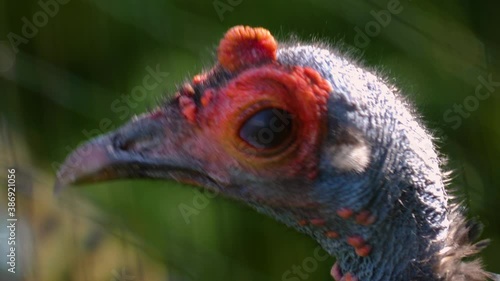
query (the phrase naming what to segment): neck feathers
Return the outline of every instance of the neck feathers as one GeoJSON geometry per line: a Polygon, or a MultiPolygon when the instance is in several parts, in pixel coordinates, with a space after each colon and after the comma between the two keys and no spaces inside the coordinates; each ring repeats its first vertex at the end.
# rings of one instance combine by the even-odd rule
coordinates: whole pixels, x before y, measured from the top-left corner
{"type": "Polygon", "coordinates": [[[449,204],[443,180],[445,176],[441,170],[441,162],[430,135],[421,124],[414,111],[394,87],[379,77],[334,51],[308,46],[291,46],[278,51],[278,61],[283,64],[306,66],[314,69],[330,82],[333,89],[328,102],[328,135],[322,144],[319,175],[306,197],[311,197],[317,205],[310,208],[296,208],[274,209],[270,207],[255,206],[260,210],[297,229],[314,237],[328,253],[338,258],[338,264],[332,274],[339,276],[351,274],[361,280],[402,280],[485,280],[486,275],[477,261],[463,263],[462,258],[475,254],[485,243],[470,244],[477,228],[474,224],[467,224],[457,210],[449,204]]]}
{"type": "Polygon", "coordinates": [[[500,278],[496,277],[492,274],[485,271],[479,258],[472,258],[489,244],[489,240],[482,240],[476,243],[482,231],[482,225],[474,220],[467,221],[462,214],[458,205],[456,205],[450,211],[449,216],[451,223],[442,247],[436,255],[437,263],[435,269],[437,275],[443,277],[443,280],[451,281],[456,280],[481,281],[492,279],[493,280],[500,280],[500,278]]]}

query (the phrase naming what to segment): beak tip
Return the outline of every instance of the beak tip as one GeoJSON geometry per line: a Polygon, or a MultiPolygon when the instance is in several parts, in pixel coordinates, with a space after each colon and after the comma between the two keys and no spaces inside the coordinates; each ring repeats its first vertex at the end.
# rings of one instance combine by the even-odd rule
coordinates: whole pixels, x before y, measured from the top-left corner
{"type": "Polygon", "coordinates": [[[57,196],[60,195],[61,191],[66,187],[66,184],[61,181],[58,179],[57,179],[54,185],[54,187],[53,194],[57,196]]]}
{"type": "Polygon", "coordinates": [[[74,173],[73,173],[66,168],[68,167],[65,163],[58,171],[56,175],[56,180],[54,184],[54,193],[55,195],[59,195],[64,188],[77,182],[77,179],[74,173]]]}
{"type": "Polygon", "coordinates": [[[157,144],[164,136],[163,125],[154,119],[145,116],[135,120],[116,131],[95,138],[81,145],[67,156],[57,173],[57,178],[54,187],[54,193],[58,195],[66,186],[87,183],[92,183],[130,177],[136,167],[143,160],[136,152],[146,147],[150,147],[157,144]],[[119,139],[126,143],[135,144],[130,147],[122,147],[115,139],[119,139]]]}
{"type": "Polygon", "coordinates": [[[105,146],[98,142],[94,141],[90,141],[90,142],[79,147],[68,156],[57,172],[56,181],[54,185],[54,194],[59,194],[65,187],[87,181],[92,181],[92,179],[99,179],[98,175],[102,172],[102,170],[111,164],[111,162],[105,146]]]}

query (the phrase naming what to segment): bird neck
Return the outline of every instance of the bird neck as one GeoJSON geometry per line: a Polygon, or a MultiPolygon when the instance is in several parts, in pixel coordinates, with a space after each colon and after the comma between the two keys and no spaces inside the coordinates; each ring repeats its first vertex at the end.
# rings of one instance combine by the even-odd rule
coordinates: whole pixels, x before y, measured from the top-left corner
{"type": "Polygon", "coordinates": [[[333,177],[326,177],[333,180],[321,179],[316,196],[321,206],[317,211],[317,216],[329,216],[328,221],[323,227],[308,226],[307,231],[313,235],[326,251],[337,258],[338,274],[351,274],[361,280],[439,280],[434,271],[438,262],[437,254],[444,246],[449,227],[447,198],[440,169],[418,169],[416,165],[392,165],[391,161],[406,163],[399,160],[387,159],[377,167],[391,167],[369,176],[359,174],[359,179],[353,179],[353,175],[338,174],[333,177]],[[332,231],[337,232],[336,236],[324,234],[332,231]],[[346,185],[351,187],[346,191],[346,185]]]}
{"type": "MultiPolygon", "coordinates": [[[[329,223],[320,228],[310,226],[306,232],[312,233],[313,236],[328,253],[337,258],[337,263],[331,274],[337,274],[338,278],[350,274],[360,280],[402,280],[439,280],[435,272],[438,262],[438,253],[444,246],[444,241],[447,235],[446,216],[436,216],[423,202],[411,199],[420,197],[414,192],[402,193],[398,201],[403,205],[388,210],[386,214],[380,213],[366,221],[367,214],[362,211],[354,211],[352,215],[339,217],[336,211],[329,223]]],[[[328,208],[319,212],[320,215],[328,212],[328,208]]]]}
{"type": "MultiPolygon", "coordinates": [[[[386,280],[425,280],[429,281],[440,280],[435,273],[438,262],[437,253],[443,248],[449,225],[446,209],[446,201],[436,199],[445,196],[439,193],[444,190],[442,181],[423,180],[413,181],[411,177],[401,180],[399,186],[395,186],[388,175],[365,182],[365,190],[374,189],[373,182],[379,181],[378,189],[401,190],[387,196],[375,196],[367,199],[364,205],[356,205],[359,201],[343,208],[339,202],[350,202],[351,193],[334,192],[341,190],[336,184],[342,185],[342,175],[336,175],[334,184],[325,179],[320,181],[323,185],[316,188],[321,195],[318,200],[319,204],[313,208],[274,208],[264,207],[260,204],[250,204],[257,210],[273,217],[285,224],[311,236],[332,256],[337,258],[337,262],[332,271],[332,275],[343,276],[350,274],[361,280],[381,281],[386,280]]],[[[355,186],[352,190],[363,190],[362,186],[355,186]]]]}

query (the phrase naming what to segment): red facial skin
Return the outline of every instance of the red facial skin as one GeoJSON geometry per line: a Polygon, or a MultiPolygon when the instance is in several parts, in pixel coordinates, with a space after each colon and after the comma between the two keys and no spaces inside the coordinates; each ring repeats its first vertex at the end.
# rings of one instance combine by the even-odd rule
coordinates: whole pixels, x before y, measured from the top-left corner
{"type": "MultiPolygon", "coordinates": [[[[281,66],[276,61],[277,44],[268,31],[260,28],[236,27],[229,31],[222,40],[218,49],[220,67],[230,71],[236,71],[238,75],[221,88],[204,88],[199,107],[195,104],[191,91],[183,87],[179,93],[179,105],[184,117],[196,132],[196,137],[189,140],[195,148],[206,147],[208,143],[217,144],[220,150],[210,146],[211,151],[190,151],[191,155],[199,159],[210,160],[205,162],[220,174],[225,165],[237,165],[246,170],[251,171],[257,176],[267,178],[282,177],[315,179],[317,172],[317,148],[326,128],[325,116],[327,112],[326,104],[328,95],[332,89],[329,83],[311,68],[281,66]],[[284,145],[270,150],[254,148],[239,136],[240,127],[254,114],[266,108],[278,108],[288,112],[292,115],[293,131],[292,139],[284,145]]],[[[200,84],[209,79],[215,69],[194,77],[193,85],[200,84]]],[[[211,171],[210,167],[204,167],[211,171]]]]}
{"type": "Polygon", "coordinates": [[[278,173],[282,176],[295,176],[301,172],[312,178],[316,175],[316,157],[312,157],[325,127],[323,115],[326,111],[326,90],[316,89],[311,85],[318,83],[317,78],[311,70],[297,67],[291,70],[285,70],[278,66],[272,65],[265,65],[242,73],[224,88],[218,90],[208,89],[203,95],[209,96],[210,102],[202,102],[202,106],[196,109],[196,117],[192,116],[192,103],[183,103],[182,110],[187,120],[196,119],[196,125],[201,129],[200,146],[205,145],[201,142],[208,139],[223,145],[230,157],[234,157],[247,168],[256,170],[278,173]],[[247,119],[257,112],[267,108],[280,108],[292,114],[292,122],[295,126],[293,138],[287,147],[279,147],[271,151],[254,148],[240,138],[238,134],[241,127],[247,119]],[[315,107],[319,110],[309,110],[315,107]]]}
{"type": "Polygon", "coordinates": [[[276,52],[277,48],[277,43],[276,41],[269,31],[263,28],[255,28],[244,26],[236,26],[229,30],[221,41],[218,48],[218,59],[221,65],[226,69],[230,71],[235,71],[242,68],[260,63],[264,61],[276,61],[277,56],[276,52]]]}

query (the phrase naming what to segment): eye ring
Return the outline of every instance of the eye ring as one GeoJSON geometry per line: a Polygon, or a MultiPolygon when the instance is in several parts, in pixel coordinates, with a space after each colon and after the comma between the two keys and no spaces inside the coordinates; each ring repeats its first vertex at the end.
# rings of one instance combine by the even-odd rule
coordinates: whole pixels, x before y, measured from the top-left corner
{"type": "Polygon", "coordinates": [[[247,117],[238,130],[238,135],[243,142],[252,149],[263,152],[272,153],[276,153],[287,147],[293,140],[296,124],[292,114],[285,110],[277,107],[267,107],[254,112],[247,117]]]}

